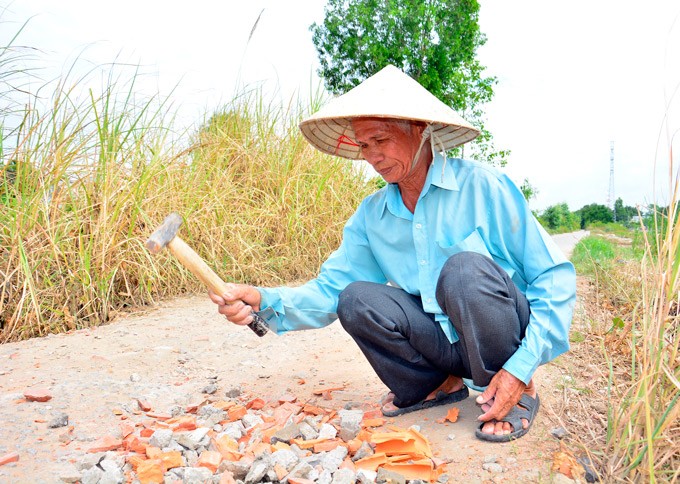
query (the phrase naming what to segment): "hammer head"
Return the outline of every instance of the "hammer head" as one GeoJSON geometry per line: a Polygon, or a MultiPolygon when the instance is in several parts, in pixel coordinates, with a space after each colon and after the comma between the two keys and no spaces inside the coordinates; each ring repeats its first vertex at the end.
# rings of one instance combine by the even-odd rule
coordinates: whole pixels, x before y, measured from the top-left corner
{"type": "Polygon", "coordinates": [[[163,222],[146,241],[145,246],[152,254],[156,254],[165,247],[168,243],[174,239],[182,222],[182,217],[177,213],[172,213],[166,217],[163,222]]]}

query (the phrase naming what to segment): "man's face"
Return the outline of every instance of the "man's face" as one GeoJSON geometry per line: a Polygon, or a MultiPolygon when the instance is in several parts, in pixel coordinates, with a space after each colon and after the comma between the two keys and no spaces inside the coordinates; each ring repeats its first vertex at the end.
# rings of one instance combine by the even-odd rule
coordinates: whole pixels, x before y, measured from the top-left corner
{"type": "Polygon", "coordinates": [[[405,179],[411,170],[412,163],[420,144],[423,127],[413,124],[405,125],[394,121],[371,118],[358,118],[351,123],[355,134],[355,140],[361,149],[363,157],[382,177],[387,183],[397,183],[405,179]]]}

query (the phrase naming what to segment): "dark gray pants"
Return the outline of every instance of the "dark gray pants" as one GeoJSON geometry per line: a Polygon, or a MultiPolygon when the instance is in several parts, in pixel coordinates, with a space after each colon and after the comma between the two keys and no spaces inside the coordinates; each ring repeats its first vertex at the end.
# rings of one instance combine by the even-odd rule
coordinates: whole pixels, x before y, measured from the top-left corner
{"type": "Polygon", "coordinates": [[[356,342],[379,377],[395,395],[395,406],[404,407],[417,403],[438,387],[451,375],[472,379],[476,386],[486,386],[495,374],[518,348],[528,325],[530,311],[528,302],[503,269],[487,257],[471,252],[463,252],[450,257],[441,271],[436,288],[437,302],[452,322],[459,336],[459,341],[451,344],[432,314],[424,313],[420,298],[409,294],[401,289],[385,285],[366,282],[353,282],[339,295],[338,316],[343,326],[356,342]]]}

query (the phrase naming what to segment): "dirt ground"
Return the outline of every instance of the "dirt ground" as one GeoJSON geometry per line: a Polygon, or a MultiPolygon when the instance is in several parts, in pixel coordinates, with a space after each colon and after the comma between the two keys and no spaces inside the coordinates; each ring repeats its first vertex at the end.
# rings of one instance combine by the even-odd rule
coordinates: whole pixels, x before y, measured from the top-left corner
{"type": "MultiPolygon", "coordinates": [[[[377,402],[387,391],[338,322],[320,330],[258,337],[248,329],[227,324],[207,297],[197,296],[163,302],[145,312],[122,315],[109,325],[0,346],[0,456],[13,452],[20,454],[18,462],[0,466],[0,482],[19,483],[42,483],[61,482],[96,439],[116,432],[121,422],[121,414],[138,408],[136,398],[150,403],[154,411],[168,413],[172,406],[188,404],[200,400],[204,388],[212,382],[218,383],[217,396],[237,387],[247,395],[272,400],[291,392],[301,401],[316,402],[339,410],[346,406],[377,402]],[[46,389],[53,397],[47,402],[27,402],[23,392],[36,388],[46,389]],[[49,428],[48,423],[60,412],[67,414],[73,440],[65,439],[69,427],[49,428]],[[323,385],[341,386],[343,390],[333,391],[331,401],[312,394],[312,390],[323,385]]],[[[536,376],[542,405],[537,419],[528,435],[515,442],[500,444],[481,442],[473,436],[480,410],[474,402],[475,392],[466,401],[456,404],[460,410],[459,422],[443,424],[436,421],[446,415],[447,407],[439,407],[394,418],[394,423],[402,428],[417,424],[429,440],[436,456],[449,461],[447,472],[454,482],[550,482],[553,453],[560,450],[560,443],[549,431],[559,426],[569,378],[561,359],[540,368],[536,376]],[[484,463],[493,460],[503,467],[502,474],[483,470],[484,463]]]]}

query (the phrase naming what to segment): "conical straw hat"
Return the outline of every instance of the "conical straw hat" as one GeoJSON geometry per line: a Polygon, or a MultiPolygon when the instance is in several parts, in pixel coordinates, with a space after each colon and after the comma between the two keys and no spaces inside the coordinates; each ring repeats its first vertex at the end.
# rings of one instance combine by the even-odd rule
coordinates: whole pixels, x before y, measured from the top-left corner
{"type": "Polygon", "coordinates": [[[420,121],[431,125],[438,147],[448,150],[472,140],[479,135],[479,130],[466,121],[452,109],[434,96],[416,81],[391,64],[346,93],[332,100],[313,115],[301,122],[300,127],[303,134],[312,145],[323,152],[351,159],[361,159],[360,149],[354,141],[354,133],[351,126],[351,119],[363,117],[372,117],[420,121]]]}

